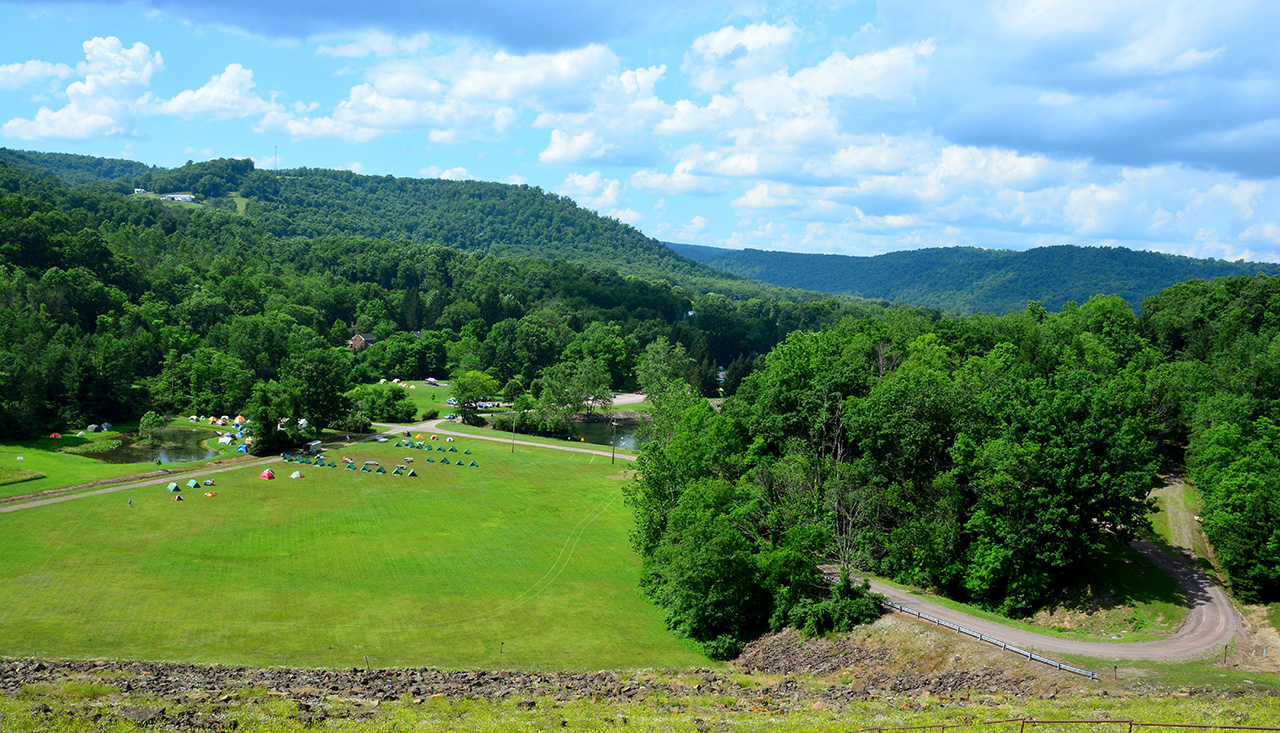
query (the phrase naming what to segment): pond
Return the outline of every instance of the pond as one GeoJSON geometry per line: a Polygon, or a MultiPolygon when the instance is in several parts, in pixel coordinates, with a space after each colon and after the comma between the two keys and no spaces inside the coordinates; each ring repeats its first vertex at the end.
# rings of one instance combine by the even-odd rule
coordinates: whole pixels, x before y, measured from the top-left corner
{"type": "Polygon", "coordinates": [[[126,444],[107,452],[91,454],[91,457],[107,463],[119,464],[128,463],[149,463],[158,460],[162,463],[177,463],[207,459],[216,455],[216,451],[200,446],[201,441],[217,438],[216,433],[208,430],[184,427],[171,426],[158,429],[156,433],[160,446],[150,446],[126,444]]]}
{"type": "MultiPolygon", "coordinates": [[[[594,421],[592,422],[577,422],[576,427],[579,436],[589,443],[608,446],[613,438],[613,428],[608,421],[594,421]]],[[[616,429],[617,447],[622,449],[637,450],[643,445],[643,441],[637,438],[637,433],[643,423],[627,422],[619,422],[616,429]]]]}

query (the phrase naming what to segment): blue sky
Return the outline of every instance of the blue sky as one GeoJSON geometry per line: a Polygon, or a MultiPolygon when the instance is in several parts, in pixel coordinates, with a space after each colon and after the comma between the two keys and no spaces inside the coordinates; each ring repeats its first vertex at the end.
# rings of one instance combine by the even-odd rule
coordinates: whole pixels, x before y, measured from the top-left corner
{"type": "Polygon", "coordinates": [[[1280,4],[1271,0],[1167,1],[1076,0],[728,2],[554,0],[538,3],[483,0],[464,2],[285,0],[77,2],[0,1],[0,146],[121,157],[169,167],[210,157],[253,157],[259,166],[298,166],[348,168],[367,174],[480,179],[535,184],[670,242],[863,255],[930,246],[966,245],[1020,249],[1047,244],[1116,245],[1204,257],[1280,261],[1280,43],[1280,4]]]}

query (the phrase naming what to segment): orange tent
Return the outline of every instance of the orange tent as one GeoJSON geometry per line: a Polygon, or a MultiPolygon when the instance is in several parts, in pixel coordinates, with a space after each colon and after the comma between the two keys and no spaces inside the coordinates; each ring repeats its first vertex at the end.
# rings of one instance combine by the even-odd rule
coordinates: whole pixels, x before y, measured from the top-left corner
{"type": "Polygon", "coordinates": [[[60,433],[51,433],[49,437],[53,439],[60,439],[61,437],[60,433]]]}

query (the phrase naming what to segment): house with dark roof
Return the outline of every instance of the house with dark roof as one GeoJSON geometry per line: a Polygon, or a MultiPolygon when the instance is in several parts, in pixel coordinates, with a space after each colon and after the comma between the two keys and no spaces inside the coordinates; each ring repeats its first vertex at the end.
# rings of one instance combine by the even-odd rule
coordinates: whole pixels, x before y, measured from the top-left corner
{"type": "Polygon", "coordinates": [[[360,351],[375,343],[376,339],[373,334],[365,333],[357,333],[351,341],[350,348],[353,351],[360,351]]]}

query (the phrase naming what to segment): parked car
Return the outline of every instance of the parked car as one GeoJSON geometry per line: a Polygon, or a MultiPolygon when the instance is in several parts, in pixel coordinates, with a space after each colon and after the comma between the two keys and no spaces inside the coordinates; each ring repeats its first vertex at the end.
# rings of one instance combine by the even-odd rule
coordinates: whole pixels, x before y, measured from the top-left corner
{"type": "Polygon", "coordinates": [[[451,413],[447,415],[446,414],[445,419],[450,420],[456,419],[459,416],[455,413],[451,413]]]}

